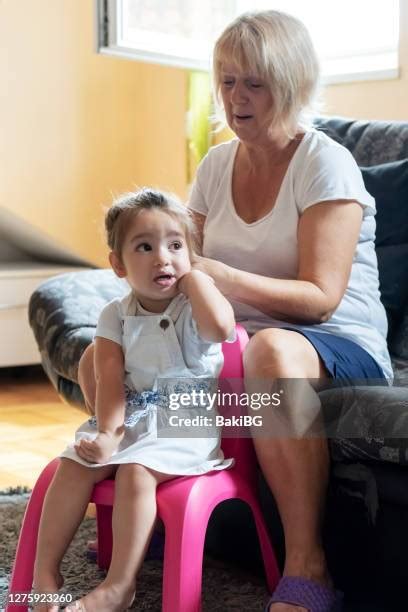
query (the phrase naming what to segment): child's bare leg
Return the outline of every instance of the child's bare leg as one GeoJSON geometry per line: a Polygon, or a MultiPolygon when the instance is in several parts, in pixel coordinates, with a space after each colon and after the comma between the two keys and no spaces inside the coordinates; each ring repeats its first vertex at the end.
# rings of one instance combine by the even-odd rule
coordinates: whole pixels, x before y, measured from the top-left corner
{"type": "MultiPolygon", "coordinates": [[[[155,472],[137,464],[119,465],[116,475],[115,496],[112,524],[113,530],[113,545],[111,565],[104,581],[94,590],[81,600],[82,607],[88,612],[121,612],[129,607],[134,597],[136,588],[136,577],[144,558],[154,528],[156,517],[156,491],[157,485],[173,477],[155,472]]],[[[66,612],[74,612],[78,609],[74,604],[66,607],[66,612]]]]}
{"type": "MultiPolygon", "coordinates": [[[[63,581],[59,570],[62,559],[85,513],[94,485],[98,482],[114,474],[117,466],[109,466],[97,468],[89,468],[69,459],[62,458],[59,466],[45,497],[39,529],[34,575],[33,587],[37,593],[56,592],[61,588],[63,581]]],[[[58,605],[43,604],[34,607],[35,612],[42,612],[47,610],[51,612],[58,610],[58,605]]]]}
{"type": "Polygon", "coordinates": [[[85,350],[80,359],[78,369],[78,382],[85,400],[86,406],[88,411],[91,415],[95,415],[96,383],[94,365],[94,345],[92,342],[85,350]]]}

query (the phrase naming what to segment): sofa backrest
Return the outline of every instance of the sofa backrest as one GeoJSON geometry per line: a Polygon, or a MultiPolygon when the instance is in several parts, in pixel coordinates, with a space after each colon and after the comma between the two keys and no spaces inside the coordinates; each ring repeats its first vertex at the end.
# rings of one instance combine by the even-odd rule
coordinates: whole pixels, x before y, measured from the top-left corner
{"type": "Polygon", "coordinates": [[[315,119],[314,123],[317,128],[322,130],[329,136],[349,149],[359,166],[371,166],[401,160],[408,158],[408,122],[374,121],[365,121],[334,117],[328,118],[320,117],[315,119]]]}

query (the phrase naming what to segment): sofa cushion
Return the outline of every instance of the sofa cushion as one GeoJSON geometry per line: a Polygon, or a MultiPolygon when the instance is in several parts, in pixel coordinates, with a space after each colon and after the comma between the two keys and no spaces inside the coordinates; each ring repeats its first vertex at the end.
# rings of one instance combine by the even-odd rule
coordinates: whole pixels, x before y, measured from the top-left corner
{"type": "Polygon", "coordinates": [[[394,359],[393,367],[395,372],[401,381],[401,383],[408,387],[408,306],[407,306],[401,322],[396,329],[391,343],[389,348],[393,356],[394,356],[400,359],[394,359]]]}
{"type": "Polygon", "coordinates": [[[377,213],[376,220],[377,224],[376,239],[376,247],[389,245],[408,244],[408,159],[389,163],[361,168],[364,182],[367,190],[376,199],[377,213]]]}
{"type": "Polygon", "coordinates": [[[389,325],[388,338],[388,342],[391,348],[395,340],[395,332],[399,330],[408,300],[408,244],[396,244],[377,248],[378,267],[380,284],[381,300],[386,310],[389,325]]]}
{"type": "Polygon", "coordinates": [[[376,201],[377,213],[376,248],[378,259],[381,299],[386,309],[389,326],[388,341],[392,345],[395,339],[395,331],[399,328],[408,299],[408,159],[367,167],[361,169],[366,188],[376,201]]]}

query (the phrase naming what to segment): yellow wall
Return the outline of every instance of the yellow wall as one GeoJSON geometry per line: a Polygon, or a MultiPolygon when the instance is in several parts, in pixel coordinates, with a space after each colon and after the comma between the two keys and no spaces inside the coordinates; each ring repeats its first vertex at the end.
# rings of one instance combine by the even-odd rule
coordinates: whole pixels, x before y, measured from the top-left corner
{"type": "Polygon", "coordinates": [[[144,64],[95,54],[94,0],[0,0],[1,75],[0,114],[0,206],[7,206],[32,224],[45,230],[62,244],[97,263],[106,264],[106,251],[99,230],[101,223],[101,205],[110,202],[112,192],[119,193],[141,184],[152,184],[184,194],[186,169],[184,124],[185,118],[186,75],[183,70],[144,64]]]}
{"type": "MultiPolygon", "coordinates": [[[[95,51],[93,0],[0,0],[0,75],[0,206],[6,206],[75,252],[100,264],[106,264],[106,250],[99,232],[102,204],[110,203],[111,195],[141,184],[150,184],[173,190],[184,197],[186,178],[185,116],[187,78],[186,71],[98,55],[95,51]]],[[[400,48],[401,74],[399,79],[379,82],[363,82],[329,86],[325,92],[327,113],[361,118],[408,119],[408,0],[401,0],[401,37],[400,48]]]]}

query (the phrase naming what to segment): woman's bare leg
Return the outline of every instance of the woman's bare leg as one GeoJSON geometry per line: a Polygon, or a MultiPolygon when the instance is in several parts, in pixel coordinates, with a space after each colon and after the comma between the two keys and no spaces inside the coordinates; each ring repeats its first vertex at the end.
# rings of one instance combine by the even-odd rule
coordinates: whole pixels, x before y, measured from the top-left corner
{"type": "Polygon", "coordinates": [[[91,415],[95,414],[96,384],[94,365],[94,345],[92,342],[85,350],[80,359],[78,367],[78,382],[85,400],[87,410],[91,415]]]}
{"type": "MultiPolygon", "coordinates": [[[[157,508],[156,503],[156,493],[157,485],[173,477],[161,474],[138,464],[126,464],[119,466],[116,474],[115,497],[112,522],[113,532],[113,546],[111,563],[105,580],[95,589],[79,601],[86,612],[121,612],[129,607],[135,595],[136,587],[136,577],[144,558],[155,524],[157,508]]],[[[66,608],[66,612],[73,612],[77,609],[74,604],[66,608]]]]}
{"type": "MultiPolygon", "coordinates": [[[[299,576],[316,580],[326,585],[331,584],[322,543],[321,534],[327,488],[329,460],[327,441],[323,438],[314,437],[292,438],[276,435],[268,437],[254,436],[254,443],[258,459],[263,473],[276,501],[284,529],[286,553],[284,571],[284,575],[299,576]]],[[[286,379],[311,379],[327,379],[328,375],[316,351],[306,338],[300,334],[284,330],[262,330],[251,339],[244,354],[244,365],[247,388],[256,385],[255,379],[274,381],[279,378],[286,379]]],[[[270,606],[270,612],[305,612],[303,607],[277,603],[270,606]]],[[[281,426],[283,422],[278,419],[277,426],[281,426]]]]}
{"type": "MultiPolygon", "coordinates": [[[[45,498],[41,518],[38,536],[36,557],[34,571],[33,587],[37,593],[56,592],[61,588],[63,581],[59,569],[63,557],[84,516],[94,485],[113,474],[116,468],[112,466],[96,468],[88,468],[70,459],[62,458],[59,466],[50,485],[45,498]]],[[[52,611],[58,610],[58,606],[44,604],[34,607],[35,612],[52,611]]]]}

